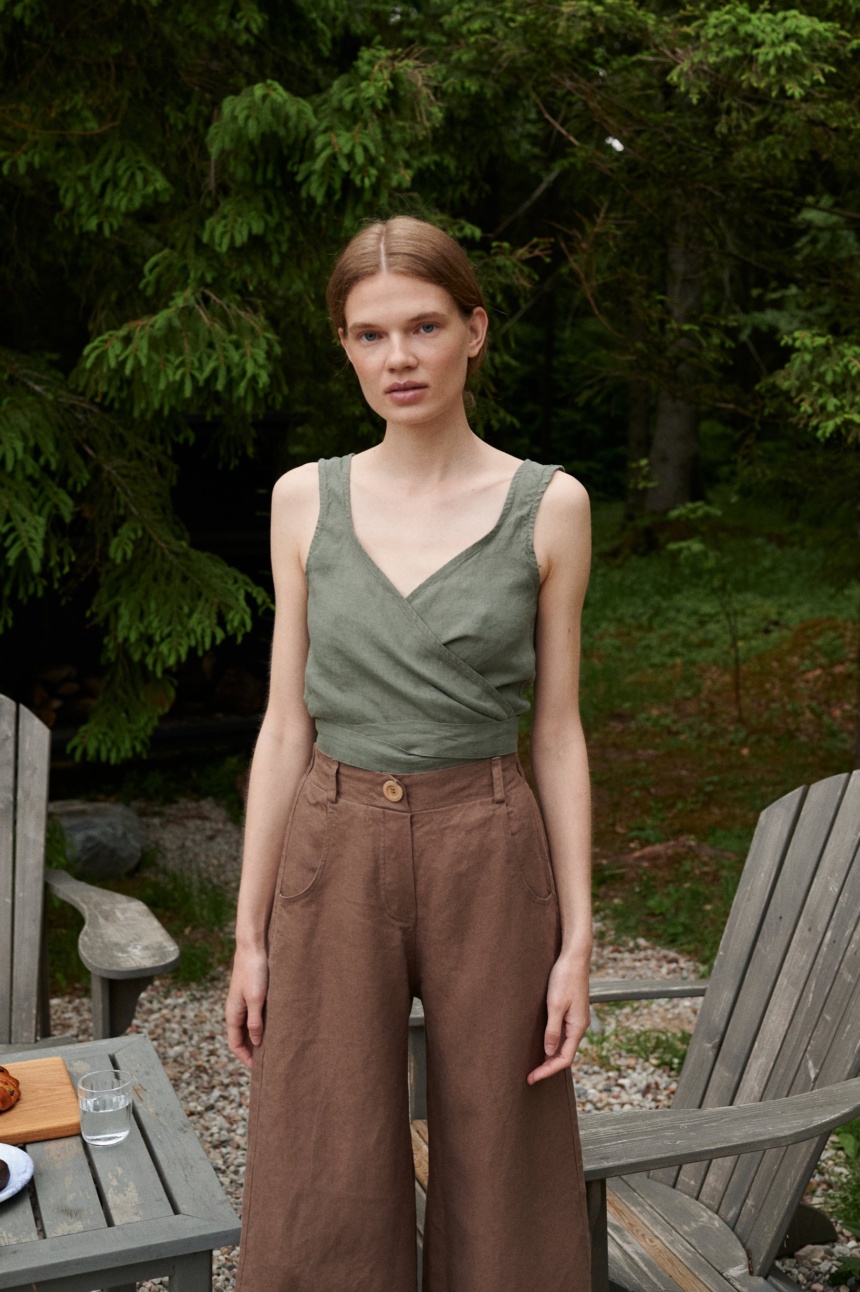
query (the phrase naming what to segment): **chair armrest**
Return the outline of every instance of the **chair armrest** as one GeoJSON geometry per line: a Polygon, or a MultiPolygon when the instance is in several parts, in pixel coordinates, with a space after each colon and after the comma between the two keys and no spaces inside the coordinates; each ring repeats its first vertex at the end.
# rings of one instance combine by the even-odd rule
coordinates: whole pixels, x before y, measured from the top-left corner
{"type": "MultiPolygon", "coordinates": [[[[615,1001],[703,996],[709,984],[706,980],[680,980],[675,981],[659,979],[609,979],[591,978],[589,988],[589,996],[592,1003],[615,1001]]],[[[411,1027],[424,1027],[423,1003],[417,998],[413,998],[409,1022],[411,1027]]]]}
{"type": "Polygon", "coordinates": [[[585,1180],[634,1173],[781,1146],[819,1137],[860,1113],[860,1077],[807,1093],[754,1104],[703,1109],[588,1114],[580,1118],[585,1180]]]}
{"type": "Polygon", "coordinates": [[[86,919],[77,944],[83,964],[97,977],[115,980],[138,978],[168,971],[176,967],[180,958],[179,948],[146,905],[137,899],[94,886],[75,879],[64,870],[45,869],[45,882],[54,894],[75,907],[86,919]]]}
{"type": "Polygon", "coordinates": [[[638,1000],[703,996],[709,984],[706,980],[623,979],[591,978],[589,986],[589,998],[592,1003],[616,1001],[638,1000]]]}

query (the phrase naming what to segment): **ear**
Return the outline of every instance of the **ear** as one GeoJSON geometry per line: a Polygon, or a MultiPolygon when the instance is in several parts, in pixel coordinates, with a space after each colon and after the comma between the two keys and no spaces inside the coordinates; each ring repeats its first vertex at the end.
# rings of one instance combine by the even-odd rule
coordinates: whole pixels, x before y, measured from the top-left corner
{"type": "Polygon", "coordinates": [[[346,354],[348,359],[352,364],[352,360],[347,342],[347,335],[345,329],[341,327],[337,329],[339,341],[346,354]]]}
{"type": "Polygon", "coordinates": [[[481,351],[485,343],[488,327],[488,315],[482,307],[478,306],[473,309],[468,321],[467,326],[469,334],[469,339],[467,353],[470,358],[476,357],[481,351]]]}

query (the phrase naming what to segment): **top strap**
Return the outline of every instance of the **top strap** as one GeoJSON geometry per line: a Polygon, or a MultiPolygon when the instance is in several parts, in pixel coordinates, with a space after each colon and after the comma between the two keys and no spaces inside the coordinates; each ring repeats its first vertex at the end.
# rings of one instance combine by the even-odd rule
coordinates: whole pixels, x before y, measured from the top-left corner
{"type": "Polygon", "coordinates": [[[506,540],[517,545],[522,544],[528,556],[534,561],[533,537],[537,509],[549,483],[555,473],[565,469],[560,465],[545,465],[526,459],[516,473],[507,510],[499,529],[506,531],[506,540]]]}
{"type": "Polygon", "coordinates": [[[317,460],[320,504],[318,520],[308,553],[307,562],[310,563],[312,556],[320,545],[330,538],[337,540],[345,527],[348,515],[349,499],[345,489],[347,458],[342,457],[317,460]]]}

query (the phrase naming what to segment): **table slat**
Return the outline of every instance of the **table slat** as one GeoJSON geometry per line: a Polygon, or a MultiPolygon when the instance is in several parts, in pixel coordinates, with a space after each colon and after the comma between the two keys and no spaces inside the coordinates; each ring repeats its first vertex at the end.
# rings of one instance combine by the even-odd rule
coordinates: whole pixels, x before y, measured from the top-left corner
{"type": "Polygon", "coordinates": [[[169,1080],[148,1038],[133,1035],[116,1042],[117,1065],[134,1072],[136,1080],[136,1109],[141,1129],[177,1212],[230,1225],[238,1222],[193,1127],[176,1098],[165,1098],[165,1088],[173,1094],[169,1080]]]}
{"type": "Polygon", "coordinates": [[[34,1143],[27,1150],[33,1158],[35,1166],[34,1180],[44,1231],[50,1237],[107,1227],[107,1223],[82,1142],[79,1136],[34,1143]]]}
{"type": "Polygon", "coordinates": [[[11,1243],[30,1243],[39,1237],[29,1194],[29,1189],[25,1188],[15,1196],[0,1205],[0,1246],[11,1243]]]}

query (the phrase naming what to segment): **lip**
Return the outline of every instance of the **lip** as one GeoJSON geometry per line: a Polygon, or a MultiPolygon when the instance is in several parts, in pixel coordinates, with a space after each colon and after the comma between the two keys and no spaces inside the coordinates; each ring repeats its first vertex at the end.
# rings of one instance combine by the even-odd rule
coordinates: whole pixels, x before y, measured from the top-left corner
{"type": "Polygon", "coordinates": [[[398,404],[408,404],[416,401],[421,398],[427,389],[426,385],[418,383],[394,383],[385,390],[385,395],[398,404]]]}

